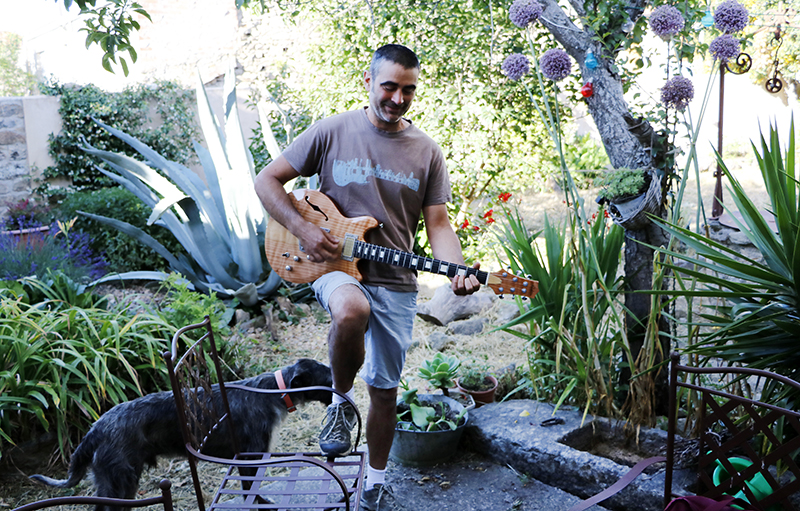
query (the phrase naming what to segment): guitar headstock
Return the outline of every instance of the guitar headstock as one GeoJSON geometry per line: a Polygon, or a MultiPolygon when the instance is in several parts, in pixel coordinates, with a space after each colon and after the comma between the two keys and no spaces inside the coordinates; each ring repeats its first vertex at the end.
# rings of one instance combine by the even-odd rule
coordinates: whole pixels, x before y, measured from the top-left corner
{"type": "Polygon", "coordinates": [[[514,295],[532,298],[538,293],[538,281],[530,280],[514,274],[509,271],[501,271],[488,274],[486,285],[499,295],[514,295]]]}

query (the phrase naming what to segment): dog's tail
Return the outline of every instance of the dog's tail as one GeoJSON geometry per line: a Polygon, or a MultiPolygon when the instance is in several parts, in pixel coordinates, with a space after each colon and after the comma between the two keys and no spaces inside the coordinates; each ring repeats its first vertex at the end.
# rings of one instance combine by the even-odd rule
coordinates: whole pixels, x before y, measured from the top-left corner
{"type": "Polygon", "coordinates": [[[93,429],[89,431],[71,457],[67,479],[54,479],[43,475],[37,474],[32,475],[28,478],[54,487],[69,488],[76,486],[85,476],[93,458],[96,447],[95,431],[93,429]]]}

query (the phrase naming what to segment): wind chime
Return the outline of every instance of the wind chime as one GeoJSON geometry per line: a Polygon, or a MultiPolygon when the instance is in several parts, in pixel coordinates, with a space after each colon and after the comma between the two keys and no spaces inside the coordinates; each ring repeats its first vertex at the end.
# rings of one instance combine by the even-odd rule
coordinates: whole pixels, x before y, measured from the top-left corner
{"type": "Polygon", "coordinates": [[[778,67],[779,65],[778,54],[783,41],[781,35],[781,27],[779,24],[775,30],[771,44],[776,45],[774,61],[774,70],[772,78],[767,79],[765,83],[765,89],[769,92],[775,94],[779,92],[782,89],[783,85],[782,81],[778,77],[778,67]]]}

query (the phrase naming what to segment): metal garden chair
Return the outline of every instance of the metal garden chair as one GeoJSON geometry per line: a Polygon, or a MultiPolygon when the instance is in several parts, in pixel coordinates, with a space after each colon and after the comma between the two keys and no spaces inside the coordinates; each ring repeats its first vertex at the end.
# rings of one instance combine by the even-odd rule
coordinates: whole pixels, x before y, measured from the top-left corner
{"type": "Polygon", "coordinates": [[[33,502],[16,508],[11,511],[33,511],[49,507],[83,505],[93,505],[98,509],[103,509],[112,510],[134,508],[158,505],[159,504],[163,505],[164,511],[173,511],[173,504],[171,492],[171,482],[165,479],[160,482],[161,496],[142,499],[126,499],[105,497],[89,496],[73,496],[59,497],[33,502]]]}
{"type": "MultiPolygon", "coordinates": [[[[351,455],[339,458],[327,457],[319,452],[280,453],[258,452],[241,452],[233,425],[237,419],[230,411],[228,396],[231,390],[283,395],[310,390],[324,390],[344,394],[327,387],[309,387],[286,389],[259,389],[225,382],[215,376],[223,374],[209,318],[207,316],[203,322],[181,328],[173,337],[171,351],[163,354],[167,364],[198,503],[200,510],[246,509],[251,510],[295,509],[358,510],[367,455],[357,447],[351,455]],[[228,468],[210,504],[206,507],[197,468],[198,461],[222,464],[228,468]],[[229,459],[203,454],[203,449],[216,434],[229,435],[236,455],[229,459]],[[203,332],[196,342],[183,335],[191,331],[203,332]],[[214,385],[219,385],[220,400],[209,399],[214,385]]],[[[361,437],[361,418],[356,408],[358,423],[356,440],[361,437]]]]}
{"type": "Polygon", "coordinates": [[[671,356],[670,375],[670,403],[666,454],[641,461],[622,478],[606,490],[572,507],[568,511],[581,511],[606,500],[628,486],[648,467],[657,463],[665,463],[664,507],[675,497],[695,494],[715,498],[730,494],[746,500],[757,509],[765,511],[796,510],[789,497],[800,489],[800,470],[796,460],[800,451],[800,413],[795,410],[769,404],[760,400],[765,393],[783,389],[793,393],[795,408],[800,398],[800,383],[772,372],[745,368],[711,367],[699,368],[681,365],[677,353],[671,356]],[[695,477],[689,477],[689,484],[673,484],[679,471],[683,475],[687,470],[679,468],[687,457],[686,443],[677,436],[679,422],[686,424],[687,419],[678,415],[679,403],[697,417],[694,427],[696,439],[688,457],[695,477]],[[680,442],[681,452],[676,447],[680,442]]]}

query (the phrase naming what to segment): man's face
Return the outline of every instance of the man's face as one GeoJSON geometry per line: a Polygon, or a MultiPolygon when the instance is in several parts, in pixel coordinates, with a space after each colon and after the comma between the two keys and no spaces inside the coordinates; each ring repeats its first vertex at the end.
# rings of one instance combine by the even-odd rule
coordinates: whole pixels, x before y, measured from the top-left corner
{"type": "Polygon", "coordinates": [[[368,113],[370,119],[376,127],[388,131],[396,131],[402,128],[400,121],[402,117],[409,109],[414,97],[420,69],[415,68],[407,69],[400,64],[385,60],[378,68],[377,76],[371,76],[369,71],[365,72],[364,81],[369,94],[369,103],[370,107],[368,113]]]}

